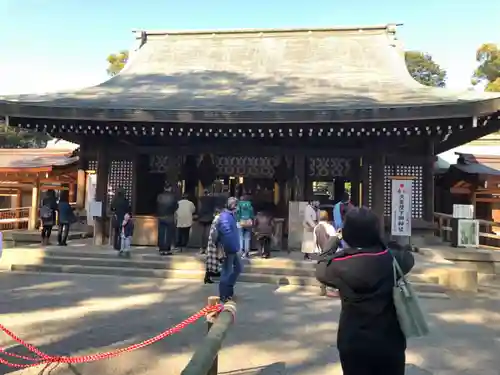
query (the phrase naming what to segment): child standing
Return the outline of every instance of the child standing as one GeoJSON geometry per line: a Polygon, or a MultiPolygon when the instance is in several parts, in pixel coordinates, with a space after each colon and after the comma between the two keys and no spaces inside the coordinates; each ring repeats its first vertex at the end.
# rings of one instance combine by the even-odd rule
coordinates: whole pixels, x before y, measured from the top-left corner
{"type": "Polygon", "coordinates": [[[133,221],[130,214],[127,212],[124,216],[124,219],[121,225],[121,229],[120,233],[121,239],[121,245],[119,255],[124,255],[128,257],[130,256],[130,251],[132,236],[133,236],[134,226],[133,221]]]}

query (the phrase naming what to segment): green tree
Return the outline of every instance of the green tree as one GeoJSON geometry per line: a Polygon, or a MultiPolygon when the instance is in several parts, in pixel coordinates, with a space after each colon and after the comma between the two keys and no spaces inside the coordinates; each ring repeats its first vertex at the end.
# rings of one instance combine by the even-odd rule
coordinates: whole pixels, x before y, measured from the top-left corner
{"type": "Polygon", "coordinates": [[[485,91],[500,92],[500,50],[499,46],[493,43],[485,43],[479,47],[476,53],[476,59],[479,64],[474,73],[472,79],[472,84],[486,83],[485,91]]]}
{"type": "Polygon", "coordinates": [[[110,54],[107,58],[108,66],[107,71],[108,75],[113,76],[117,75],[124,67],[129,57],[129,52],[125,50],[123,50],[116,54],[110,54]]]}
{"type": "Polygon", "coordinates": [[[0,121],[0,148],[43,148],[47,145],[47,141],[51,139],[51,137],[45,133],[32,131],[11,127],[10,127],[5,123],[0,121]]]}
{"type": "Polygon", "coordinates": [[[407,51],[405,54],[405,60],[409,72],[414,79],[423,85],[435,87],[444,87],[446,83],[446,71],[442,69],[436,62],[434,62],[431,55],[417,51],[407,51]]]}

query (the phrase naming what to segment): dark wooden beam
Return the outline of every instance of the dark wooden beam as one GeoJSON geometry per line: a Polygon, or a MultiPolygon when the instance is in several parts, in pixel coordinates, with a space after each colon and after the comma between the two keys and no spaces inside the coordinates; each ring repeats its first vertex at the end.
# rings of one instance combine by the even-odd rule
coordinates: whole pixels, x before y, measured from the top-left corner
{"type": "Polygon", "coordinates": [[[494,115],[489,121],[486,126],[478,126],[473,128],[471,124],[459,131],[453,133],[445,140],[441,142],[436,145],[435,149],[436,155],[462,145],[497,131],[500,130],[500,119],[494,115]]]}

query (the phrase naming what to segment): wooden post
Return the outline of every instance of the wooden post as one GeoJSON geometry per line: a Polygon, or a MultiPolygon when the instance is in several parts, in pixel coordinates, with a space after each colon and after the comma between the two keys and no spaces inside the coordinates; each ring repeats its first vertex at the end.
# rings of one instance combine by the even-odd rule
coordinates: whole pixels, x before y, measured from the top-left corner
{"type": "Polygon", "coordinates": [[[16,210],[15,218],[16,217],[15,229],[20,229],[21,225],[20,226],[20,221],[22,217],[21,215],[22,199],[22,191],[21,189],[17,189],[17,192],[15,198],[15,202],[14,207],[16,210]]]}
{"type": "Polygon", "coordinates": [[[351,161],[350,166],[350,173],[349,171],[350,176],[351,188],[350,196],[352,203],[356,206],[361,206],[361,172],[362,174],[361,167],[361,158],[357,157],[353,157],[351,161]]]}
{"type": "Polygon", "coordinates": [[[85,170],[81,169],[79,169],[77,173],[77,197],[76,204],[79,209],[81,209],[85,207],[86,184],[86,174],[85,170]]]}
{"type": "MultiPolygon", "coordinates": [[[[371,208],[371,203],[369,198],[370,190],[370,180],[369,165],[368,160],[370,159],[364,156],[361,160],[361,171],[360,175],[361,185],[361,198],[360,205],[371,208]]],[[[373,183],[373,178],[372,181],[373,183]]]]}
{"type": "MultiPolygon", "coordinates": [[[[181,375],[213,375],[217,374],[217,356],[222,346],[223,341],[234,321],[236,314],[236,304],[233,302],[224,303],[224,310],[218,314],[209,331],[187,365],[181,373],[181,375]]],[[[213,299],[209,299],[209,303],[214,303],[218,299],[213,299]]]]}
{"type": "Polygon", "coordinates": [[[87,151],[86,142],[82,140],[80,147],[78,164],[77,179],[77,195],[76,206],[80,209],[86,208],[85,207],[86,194],[87,178],[86,171],[88,166],[87,159],[87,151]]]}
{"type": "Polygon", "coordinates": [[[106,239],[109,234],[108,232],[107,219],[108,179],[110,163],[108,150],[105,146],[101,146],[98,151],[97,166],[97,178],[95,198],[96,202],[101,202],[102,206],[101,213],[101,217],[96,217],[95,223],[94,240],[95,245],[100,246],[104,245],[106,243],[106,239]]]}
{"type": "Polygon", "coordinates": [[[29,215],[28,228],[30,230],[35,230],[36,228],[37,223],[38,219],[38,210],[40,203],[40,182],[38,177],[37,177],[32,188],[32,200],[31,207],[29,215]]]}
{"type": "Polygon", "coordinates": [[[384,241],[385,238],[384,206],[385,193],[384,195],[385,179],[384,169],[385,163],[385,156],[383,153],[379,153],[372,156],[373,161],[372,168],[372,209],[374,213],[378,216],[380,222],[380,226],[381,234],[384,241]]]}
{"type": "Polygon", "coordinates": [[[306,174],[305,176],[306,168],[306,159],[304,155],[295,155],[294,158],[294,201],[304,201],[306,193],[305,191],[306,183],[306,174]]]}
{"type": "MultiPolygon", "coordinates": [[[[214,360],[210,369],[207,374],[208,375],[217,375],[218,373],[218,355],[217,355],[214,360]]],[[[212,327],[214,322],[217,317],[218,313],[213,313],[208,315],[207,316],[207,328],[208,326],[207,332],[210,331],[211,327],[212,327]]],[[[215,306],[220,303],[220,298],[216,296],[210,296],[209,298],[208,296],[208,301],[207,305],[210,306],[215,306]]]]}
{"type": "Polygon", "coordinates": [[[137,212],[137,203],[138,189],[138,185],[140,182],[138,179],[140,178],[139,169],[140,155],[136,153],[135,153],[133,158],[132,161],[132,168],[133,172],[132,181],[131,204],[131,207],[132,215],[135,215],[137,212]]]}
{"type": "Polygon", "coordinates": [[[423,184],[422,188],[423,198],[423,219],[428,222],[433,222],[434,208],[434,201],[435,197],[434,190],[434,165],[435,161],[434,148],[434,140],[431,138],[426,141],[424,158],[423,165],[423,172],[422,179],[423,184]]]}

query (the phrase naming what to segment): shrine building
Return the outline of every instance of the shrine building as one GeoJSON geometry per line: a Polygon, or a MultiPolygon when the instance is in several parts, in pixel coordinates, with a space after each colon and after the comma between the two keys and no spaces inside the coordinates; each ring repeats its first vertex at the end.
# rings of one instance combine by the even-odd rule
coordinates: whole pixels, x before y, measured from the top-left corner
{"type": "MultiPolygon", "coordinates": [[[[396,36],[396,25],[314,29],[209,31],[135,31],[137,45],[123,71],[100,85],[69,93],[0,98],[0,115],[6,116],[9,125],[43,132],[79,144],[79,171],[97,171],[96,201],[103,201],[102,216],[106,217],[113,186],[122,186],[131,200],[139,231],[135,243],[155,245],[155,201],[167,181],[195,199],[205,189],[233,195],[251,193],[255,206],[272,208],[278,217],[288,218],[288,203],[322,196],[334,202],[348,186],[354,203],[371,207],[387,227],[390,219],[391,176],[410,176],[414,179],[412,210],[413,228],[429,228],[433,220],[434,202],[434,184],[433,167],[435,155],[500,129],[500,96],[493,94],[422,86],[409,75],[405,64],[403,47],[396,36]]],[[[107,219],[98,219],[97,242],[102,241],[107,219]]]]}

